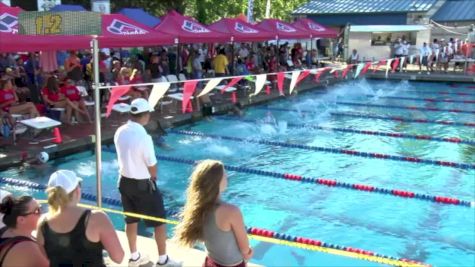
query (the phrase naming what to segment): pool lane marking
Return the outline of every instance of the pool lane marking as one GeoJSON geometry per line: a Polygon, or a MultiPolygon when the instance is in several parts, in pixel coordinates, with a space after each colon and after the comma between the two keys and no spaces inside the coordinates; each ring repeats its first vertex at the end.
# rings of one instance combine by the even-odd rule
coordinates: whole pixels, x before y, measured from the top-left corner
{"type": "Polygon", "coordinates": [[[475,96],[475,93],[458,92],[440,91],[432,91],[424,89],[414,90],[404,90],[404,89],[397,92],[412,93],[431,94],[447,95],[460,96],[475,96]]]}
{"type": "MultiPolygon", "coordinates": [[[[451,143],[462,144],[475,145],[475,140],[465,140],[455,137],[437,137],[426,135],[415,135],[402,133],[388,132],[384,132],[364,130],[359,130],[348,128],[340,128],[325,126],[321,126],[312,124],[300,123],[302,124],[294,123],[288,123],[287,126],[295,128],[310,128],[319,130],[323,130],[348,133],[353,133],[365,135],[381,136],[395,138],[400,138],[421,140],[443,142],[447,142],[451,143]]],[[[250,123],[260,123],[257,120],[241,119],[235,117],[221,116],[215,116],[214,119],[230,121],[238,121],[250,123]]]]}
{"type": "MultiPolygon", "coordinates": [[[[330,112],[330,115],[335,116],[343,116],[361,118],[386,120],[403,122],[414,123],[425,123],[430,124],[449,125],[458,126],[475,127],[475,122],[461,122],[441,120],[416,119],[414,119],[398,116],[384,116],[368,114],[351,112],[330,112]]],[[[315,111],[305,110],[301,110],[286,108],[264,107],[255,107],[255,109],[267,110],[272,111],[281,111],[301,113],[322,114],[315,111]]]]}
{"type": "MultiPolygon", "coordinates": [[[[359,259],[386,264],[396,266],[414,267],[425,266],[431,266],[424,263],[403,258],[398,258],[381,254],[366,250],[338,245],[325,242],[319,240],[296,236],[280,233],[265,229],[253,227],[245,227],[249,237],[260,241],[292,247],[310,250],[331,254],[359,259]]],[[[147,220],[155,221],[173,225],[177,225],[179,222],[174,220],[121,211],[108,208],[79,203],[79,206],[90,209],[99,209],[105,212],[147,220]]],[[[33,189],[46,189],[46,185],[44,185],[28,181],[19,180],[10,178],[0,177],[0,183],[4,183],[19,186],[24,186],[33,189]]],[[[117,199],[107,198],[103,198],[103,203],[115,206],[122,206],[121,201],[117,199]]],[[[95,195],[83,192],[82,198],[93,202],[97,199],[95,195]]],[[[39,200],[40,203],[47,204],[47,200],[39,200]]]]}
{"type": "Polygon", "coordinates": [[[471,110],[451,109],[443,109],[430,107],[428,108],[424,107],[410,106],[401,106],[395,105],[379,104],[363,103],[359,103],[342,101],[338,101],[335,103],[339,105],[354,106],[374,107],[378,108],[391,109],[416,110],[432,112],[445,112],[460,113],[475,114],[475,110],[471,110]]]}
{"type": "Polygon", "coordinates": [[[375,97],[381,99],[391,99],[408,100],[415,101],[432,102],[436,103],[440,102],[447,103],[451,103],[470,104],[475,104],[475,100],[463,100],[445,99],[425,98],[408,97],[398,96],[379,96],[372,94],[366,94],[366,97],[370,97],[371,98],[375,97]]]}

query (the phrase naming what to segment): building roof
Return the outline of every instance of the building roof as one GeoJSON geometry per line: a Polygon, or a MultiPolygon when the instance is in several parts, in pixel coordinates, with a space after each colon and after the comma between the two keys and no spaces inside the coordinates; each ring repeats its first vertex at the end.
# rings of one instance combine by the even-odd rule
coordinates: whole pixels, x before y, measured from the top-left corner
{"type": "Polygon", "coordinates": [[[399,32],[418,31],[426,30],[428,29],[426,26],[422,25],[353,25],[349,28],[351,32],[399,32]]]}
{"type": "Polygon", "coordinates": [[[418,12],[427,12],[438,0],[310,0],[308,3],[301,6],[294,10],[293,14],[325,14],[370,13],[395,13],[418,12]]]}
{"type": "Polygon", "coordinates": [[[443,22],[456,21],[475,21],[475,0],[449,0],[431,17],[435,21],[443,22]]]}

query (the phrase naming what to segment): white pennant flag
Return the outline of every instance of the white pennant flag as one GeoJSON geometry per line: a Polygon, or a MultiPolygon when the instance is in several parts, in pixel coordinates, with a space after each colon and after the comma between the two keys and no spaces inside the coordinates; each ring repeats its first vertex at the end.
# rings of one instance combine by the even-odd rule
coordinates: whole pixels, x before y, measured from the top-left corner
{"type": "Polygon", "coordinates": [[[256,75],[255,88],[255,93],[251,95],[257,95],[261,91],[265,84],[267,76],[266,74],[258,74],[260,75],[256,75]]]}
{"type": "Polygon", "coordinates": [[[210,80],[205,87],[198,96],[199,97],[205,95],[214,89],[223,79],[224,78],[215,78],[210,80]]]}
{"type": "Polygon", "coordinates": [[[154,108],[158,102],[163,96],[169,88],[170,87],[170,83],[166,82],[159,82],[161,83],[156,83],[154,84],[150,95],[148,100],[149,104],[152,108],[154,108]]]}
{"type": "Polygon", "coordinates": [[[388,59],[387,61],[386,68],[386,72],[385,77],[388,78],[388,74],[390,69],[391,69],[391,64],[394,59],[388,59]]]}
{"type": "Polygon", "coordinates": [[[359,63],[357,66],[356,72],[355,73],[354,78],[357,78],[364,67],[365,65],[365,63],[359,63]]]}
{"type": "Polygon", "coordinates": [[[402,72],[406,58],[405,57],[401,57],[400,60],[400,71],[402,72]]]}
{"type": "Polygon", "coordinates": [[[413,64],[414,60],[414,55],[411,55],[409,58],[409,64],[413,64]]]}
{"type": "Polygon", "coordinates": [[[300,74],[300,71],[293,71],[292,73],[290,86],[289,90],[290,88],[290,93],[291,95],[296,85],[298,78],[300,74]]]}

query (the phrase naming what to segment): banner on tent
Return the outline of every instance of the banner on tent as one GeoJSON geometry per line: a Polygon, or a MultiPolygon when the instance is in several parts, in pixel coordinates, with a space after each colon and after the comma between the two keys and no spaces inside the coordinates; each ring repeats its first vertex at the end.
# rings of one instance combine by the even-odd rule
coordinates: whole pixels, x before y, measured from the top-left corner
{"type": "Polygon", "coordinates": [[[39,12],[34,11],[30,12],[20,12],[18,18],[19,30],[19,34],[34,35],[101,35],[101,14],[94,12],[74,12],[70,11],[60,12],[47,12],[49,11],[39,12]]]}

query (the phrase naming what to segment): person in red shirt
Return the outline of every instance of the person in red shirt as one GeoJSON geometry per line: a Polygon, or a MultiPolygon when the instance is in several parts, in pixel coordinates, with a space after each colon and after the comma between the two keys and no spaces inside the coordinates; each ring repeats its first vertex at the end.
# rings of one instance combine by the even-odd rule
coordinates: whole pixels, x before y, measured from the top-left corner
{"type": "Polygon", "coordinates": [[[41,93],[44,101],[48,106],[56,108],[65,108],[65,117],[66,115],[65,122],[67,124],[71,124],[71,118],[73,109],[81,113],[78,106],[67,98],[60,91],[60,90],[56,76],[50,76],[47,80],[46,87],[41,90],[41,93]]]}
{"type": "Polygon", "coordinates": [[[78,89],[75,85],[73,81],[71,79],[67,79],[65,84],[64,86],[60,88],[60,93],[64,95],[66,99],[70,101],[78,107],[78,110],[74,108],[74,115],[78,118],[82,115],[89,123],[93,123],[92,122],[91,118],[84,101],[82,98],[78,89]]]}
{"type": "Polygon", "coordinates": [[[11,114],[23,114],[21,115],[29,114],[31,118],[39,116],[39,113],[35,106],[32,102],[18,103],[18,97],[13,87],[11,79],[0,79],[0,107],[4,112],[8,112],[11,114]]]}

